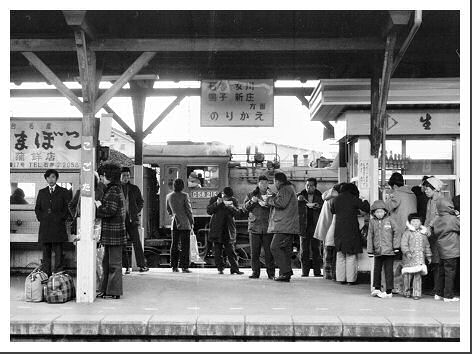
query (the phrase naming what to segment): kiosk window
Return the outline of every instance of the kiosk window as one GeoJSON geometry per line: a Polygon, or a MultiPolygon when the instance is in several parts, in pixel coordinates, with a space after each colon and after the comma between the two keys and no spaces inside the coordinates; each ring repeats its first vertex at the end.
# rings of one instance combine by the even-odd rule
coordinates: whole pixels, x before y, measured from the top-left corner
{"type": "Polygon", "coordinates": [[[425,159],[429,160],[440,159],[448,159],[452,160],[452,140],[406,140],[406,154],[412,158],[410,159],[425,159]]]}
{"type": "Polygon", "coordinates": [[[204,188],[219,189],[219,166],[187,166],[187,179],[189,188],[204,188]]]}

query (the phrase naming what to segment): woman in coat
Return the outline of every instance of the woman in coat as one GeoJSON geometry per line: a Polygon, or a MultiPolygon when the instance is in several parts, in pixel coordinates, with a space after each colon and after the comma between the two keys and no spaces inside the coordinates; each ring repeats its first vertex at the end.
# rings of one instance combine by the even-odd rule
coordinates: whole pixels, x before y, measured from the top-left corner
{"type": "Polygon", "coordinates": [[[439,269],[438,295],[444,298],[445,302],[459,301],[459,297],[454,297],[454,285],[460,254],[460,223],[459,219],[456,215],[453,203],[444,198],[438,199],[437,208],[438,215],[433,224],[433,229],[436,236],[437,234],[437,246],[440,258],[439,269]]]}
{"type": "Polygon", "coordinates": [[[323,263],[324,264],[323,268],[324,270],[323,275],[325,279],[331,279],[335,280],[336,262],[336,252],[334,242],[334,225],[332,226],[333,216],[331,209],[334,200],[338,195],[342,186],[346,183],[339,183],[323,193],[322,197],[325,202],[322,207],[319,219],[318,220],[313,237],[318,239],[323,242],[324,249],[323,256],[324,256],[323,263]]]}
{"type": "Polygon", "coordinates": [[[230,274],[245,274],[240,271],[235,250],[236,234],[236,227],[234,217],[240,213],[238,206],[238,202],[233,196],[233,191],[231,187],[225,187],[222,192],[216,196],[211,198],[207,207],[207,213],[211,216],[210,223],[209,240],[214,243],[215,261],[219,274],[223,274],[224,267],[223,254],[223,249],[228,257],[231,267],[230,274]]]}
{"type": "Polygon", "coordinates": [[[335,198],[331,210],[336,216],[334,235],[334,240],[336,252],[336,280],[344,284],[347,282],[350,286],[357,282],[357,270],[358,266],[357,259],[357,254],[363,252],[362,246],[361,235],[359,228],[358,216],[359,210],[366,212],[370,212],[370,206],[368,201],[359,199],[359,192],[357,186],[351,183],[347,183],[343,187],[339,196],[335,198]]]}
{"type": "Polygon", "coordinates": [[[96,201],[97,209],[95,216],[102,219],[101,239],[100,242],[104,245],[103,270],[103,279],[97,297],[103,298],[110,296],[115,299],[119,299],[123,293],[122,280],[122,248],[126,243],[126,233],[125,222],[126,214],[124,196],[120,185],[121,171],[118,165],[110,163],[103,166],[103,181],[106,187],[102,201],[96,201]]]}
{"type": "Polygon", "coordinates": [[[184,181],[178,177],[173,184],[174,191],[168,194],[166,198],[166,205],[168,213],[172,217],[171,230],[172,235],[171,256],[171,265],[173,272],[178,272],[179,257],[180,259],[180,264],[183,273],[192,273],[189,269],[190,260],[189,259],[190,237],[190,231],[193,227],[194,221],[189,196],[187,193],[183,192],[184,186],[184,181]],[[179,249],[179,244],[181,245],[180,250],[179,249]]]}
{"type": "Polygon", "coordinates": [[[429,198],[427,205],[426,219],[425,220],[424,225],[427,229],[428,240],[430,245],[432,254],[431,267],[433,278],[434,287],[433,290],[435,300],[442,300],[441,292],[438,288],[439,280],[439,267],[440,259],[437,244],[437,237],[433,227],[434,222],[438,214],[437,209],[437,203],[445,197],[440,192],[443,184],[442,181],[434,177],[430,177],[423,182],[423,183],[426,196],[429,198]]]}

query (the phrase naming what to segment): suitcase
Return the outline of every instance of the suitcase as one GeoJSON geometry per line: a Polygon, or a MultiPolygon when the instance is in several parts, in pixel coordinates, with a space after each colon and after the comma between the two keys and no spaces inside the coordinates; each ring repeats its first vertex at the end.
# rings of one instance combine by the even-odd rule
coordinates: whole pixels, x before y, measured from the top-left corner
{"type": "Polygon", "coordinates": [[[46,301],[49,303],[63,303],[75,298],[75,289],[72,277],[68,274],[64,272],[59,272],[51,275],[48,280],[47,285],[47,292],[46,301]]]}
{"type": "Polygon", "coordinates": [[[46,286],[48,280],[48,276],[45,272],[41,271],[40,266],[32,271],[25,279],[25,301],[30,302],[39,302],[44,301],[44,289],[46,286]]]}

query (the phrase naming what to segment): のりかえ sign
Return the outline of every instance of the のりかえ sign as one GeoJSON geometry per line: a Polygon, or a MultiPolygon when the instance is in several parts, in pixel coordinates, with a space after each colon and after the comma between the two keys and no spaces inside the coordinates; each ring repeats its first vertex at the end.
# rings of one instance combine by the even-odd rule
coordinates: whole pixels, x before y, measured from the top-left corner
{"type": "Polygon", "coordinates": [[[201,126],[210,127],[250,126],[259,127],[274,127],[274,89],[273,80],[214,80],[212,81],[202,81],[201,86],[201,126]]]}
{"type": "Polygon", "coordinates": [[[80,168],[81,162],[81,135],[82,127],[80,119],[20,119],[10,118],[10,167],[18,169],[76,169],[80,168]]]}

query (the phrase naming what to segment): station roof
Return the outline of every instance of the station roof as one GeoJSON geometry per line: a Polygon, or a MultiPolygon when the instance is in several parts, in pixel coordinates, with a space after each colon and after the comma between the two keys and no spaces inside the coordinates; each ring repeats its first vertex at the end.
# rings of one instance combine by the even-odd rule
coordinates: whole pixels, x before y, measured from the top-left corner
{"type": "MultiPolygon", "coordinates": [[[[390,11],[308,11],[304,10],[284,11],[275,10],[263,11],[203,11],[135,11],[127,10],[105,11],[91,10],[86,13],[86,27],[92,38],[86,44],[96,52],[97,66],[104,76],[121,75],[143,51],[156,51],[154,58],[140,71],[139,75],[159,75],[159,79],[178,81],[186,80],[266,78],[296,80],[362,78],[370,78],[373,58],[382,60],[385,46],[385,38],[391,19],[390,11]]],[[[25,51],[35,52],[62,81],[74,81],[79,73],[73,28],[67,24],[62,11],[48,10],[11,10],[10,15],[10,81],[15,83],[45,80],[20,52],[25,51]]],[[[422,23],[394,74],[396,78],[459,77],[459,11],[430,11],[422,12],[422,23]]],[[[401,26],[397,43],[397,50],[401,46],[411,26],[413,14],[408,25],[401,26]]]]}

